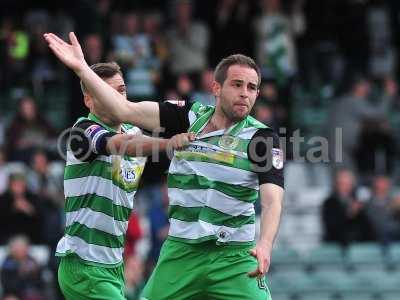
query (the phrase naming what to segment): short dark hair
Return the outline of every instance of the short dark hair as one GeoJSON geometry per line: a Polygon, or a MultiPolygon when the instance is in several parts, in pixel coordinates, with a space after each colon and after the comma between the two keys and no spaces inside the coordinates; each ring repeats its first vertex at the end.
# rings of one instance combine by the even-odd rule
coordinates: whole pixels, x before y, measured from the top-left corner
{"type": "Polygon", "coordinates": [[[224,81],[225,81],[227,76],[227,72],[230,66],[234,65],[238,65],[247,66],[250,68],[254,69],[257,73],[258,77],[258,86],[260,85],[261,79],[261,73],[259,68],[252,58],[249,57],[242,54],[234,54],[229,56],[222,59],[216,67],[214,73],[214,78],[219,84],[223,85],[224,81]]]}
{"type": "MultiPolygon", "coordinates": [[[[123,76],[120,66],[115,62],[107,62],[105,63],[97,63],[90,66],[90,67],[98,76],[104,80],[104,79],[108,79],[116,75],[117,74],[121,74],[119,75],[123,76]]],[[[81,81],[80,80],[81,89],[84,94],[87,92],[86,88],[83,82],[81,81]]]]}

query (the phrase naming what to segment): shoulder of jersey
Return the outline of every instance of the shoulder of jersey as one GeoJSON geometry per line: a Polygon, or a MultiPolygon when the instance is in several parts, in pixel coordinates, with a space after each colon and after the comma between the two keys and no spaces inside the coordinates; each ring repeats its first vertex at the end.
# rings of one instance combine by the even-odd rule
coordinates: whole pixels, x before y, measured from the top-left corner
{"type": "Polygon", "coordinates": [[[247,117],[248,123],[249,125],[257,128],[269,128],[268,126],[254,118],[255,117],[249,116],[247,117]]]}

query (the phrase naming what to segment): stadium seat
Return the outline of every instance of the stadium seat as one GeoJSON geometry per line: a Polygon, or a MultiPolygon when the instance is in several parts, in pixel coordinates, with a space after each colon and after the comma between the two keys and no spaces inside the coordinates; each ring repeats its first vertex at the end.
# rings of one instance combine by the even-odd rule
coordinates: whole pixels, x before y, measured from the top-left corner
{"type": "Polygon", "coordinates": [[[326,243],[321,245],[317,248],[313,249],[305,259],[307,266],[313,269],[317,269],[319,270],[323,269],[334,270],[344,270],[344,256],[343,249],[339,245],[326,243]]]}
{"type": "Polygon", "coordinates": [[[318,282],[321,287],[324,287],[325,290],[331,292],[346,292],[359,291],[361,285],[360,281],[356,278],[352,276],[346,271],[334,270],[318,270],[314,272],[313,271],[312,275],[315,281],[318,282]]]}
{"type": "Polygon", "coordinates": [[[352,268],[359,270],[359,269],[368,270],[375,270],[379,269],[381,270],[385,268],[385,261],[382,247],[378,244],[372,243],[362,243],[358,244],[354,244],[350,246],[347,251],[346,260],[347,265],[352,268]]]}
{"type": "Polygon", "coordinates": [[[340,299],[343,300],[375,300],[377,299],[375,295],[376,294],[369,293],[351,292],[347,292],[345,293],[341,293],[340,295],[340,299]]]}
{"type": "Polygon", "coordinates": [[[385,293],[381,293],[380,296],[380,298],[378,299],[383,300],[398,300],[400,297],[400,293],[398,292],[387,292],[385,293]]]}
{"type": "Polygon", "coordinates": [[[390,245],[388,249],[387,262],[390,267],[393,267],[400,268],[400,243],[394,243],[390,245]]]}
{"type": "Polygon", "coordinates": [[[291,300],[293,299],[291,294],[287,293],[275,293],[271,292],[272,299],[275,300],[291,300]]]}
{"type": "Polygon", "coordinates": [[[280,270],[293,269],[297,269],[302,266],[302,262],[300,257],[298,253],[293,249],[289,247],[285,246],[281,246],[273,249],[272,254],[271,262],[271,266],[272,270],[280,270]]]}
{"type": "Polygon", "coordinates": [[[325,288],[312,276],[309,273],[302,270],[294,270],[290,271],[281,271],[273,273],[270,277],[271,287],[271,291],[277,290],[280,291],[284,288],[286,292],[288,292],[297,296],[305,294],[309,295],[313,295],[326,292],[325,288]]]}

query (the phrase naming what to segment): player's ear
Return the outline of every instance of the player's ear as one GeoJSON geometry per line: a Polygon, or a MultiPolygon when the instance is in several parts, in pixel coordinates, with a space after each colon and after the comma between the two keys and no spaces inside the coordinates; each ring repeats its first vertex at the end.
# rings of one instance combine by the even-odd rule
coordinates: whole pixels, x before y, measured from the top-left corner
{"type": "Polygon", "coordinates": [[[215,97],[219,97],[221,93],[221,88],[222,88],[221,84],[214,80],[212,84],[212,88],[213,94],[215,97]]]}
{"type": "Polygon", "coordinates": [[[84,103],[86,107],[90,110],[92,110],[93,106],[93,101],[90,95],[86,93],[84,95],[84,103]]]}

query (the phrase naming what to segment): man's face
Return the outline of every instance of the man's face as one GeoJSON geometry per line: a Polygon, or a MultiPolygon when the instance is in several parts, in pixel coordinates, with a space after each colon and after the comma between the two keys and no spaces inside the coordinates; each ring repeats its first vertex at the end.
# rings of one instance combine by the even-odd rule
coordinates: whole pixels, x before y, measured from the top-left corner
{"type": "Polygon", "coordinates": [[[217,105],[219,105],[227,118],[233,122],[237,122],[247,117],[251,111],[259,92],[258,85],[259,78],[257,72],[253,69],[247,66],[237,65],[231,65],[227,71],[227,76],[222,86],[218,83],[214,81],[214,94],[217,99],[217,105]]]}
{"type": "MultiPolygon", "coordinates": [[[[97,106],[98,102],[94,102],[92,96],[88,93],[86,94],[85,95],[85,101],[86,105],[90,110],[93,113],[97,116],[104,122],[111,125],[110,121],[102,108],[97,106]]],[[[126,93],[126,87],[124,81],[124,80],[120,74],[115,74],[114,76],[107,79],[102,79],[107,83],[114,89],[126,98],[127,94],[126,93]]]]}

